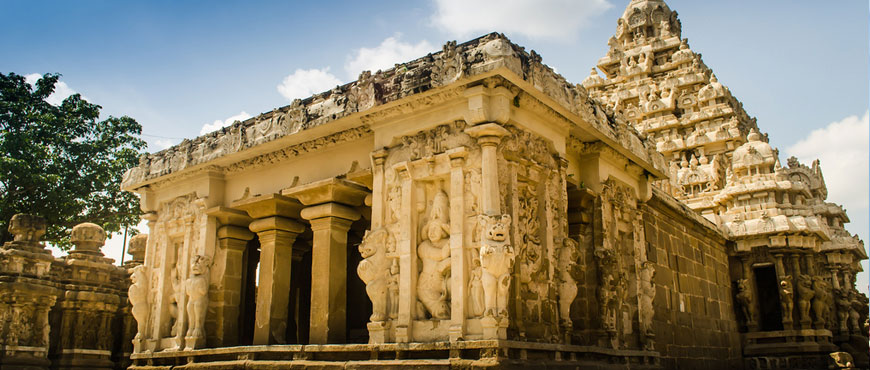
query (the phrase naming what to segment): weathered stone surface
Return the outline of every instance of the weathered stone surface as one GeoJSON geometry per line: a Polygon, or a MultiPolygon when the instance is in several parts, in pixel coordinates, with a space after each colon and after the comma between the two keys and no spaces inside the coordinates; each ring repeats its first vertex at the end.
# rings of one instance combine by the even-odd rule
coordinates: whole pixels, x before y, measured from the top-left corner
{"type": "MultiPolygon", "coordinates": [[[[632,0],[619,20],[608,51],[582,85],[571,84],[540,62],[542,58],[493,33],[462,44],[447,42],[441,51],[377,73],[363,72],[357,81],[147,156],[124,177],[124,188],[138,192],[152,234],[130,242],[132,283],[98,251],[106,236],[96,224],[78,225],[72,232],[77,248],[66,258],[53,262],[37,241],[45,227],[37,217],[17,216],[10,225],[17,238],[2,248],[0,290],[13,292],[0,313],[39,318],[18,302],[37,302],[47,311],[56,298],[57,332],[79,331],[55,345],[46,340],[25,356],[15,347],[12,357],[45,366],[47,353],[61,366],[78,365],[87,354],[90,368],[110,366],[105,335],[90,341],[110,313],[129,312],[125,327],[137,326],[131,357],[135,368],[403,368],[527,368],[533,364],[550,368],[811,368],[867,364],[867,299],[853,288],[860,260],[866,258],[862,242],[842,228],[849,219],[841,207],[830,203],[818,161],[807,167],[790,158],[785,168],[756,123],[681,36],[680,20],[662,0],[632,0]],[[71,318],[85,318],[101,325],[86,327],[71,318]]],[[[30,333],[8,319],[6,333],[30,333]]]]}

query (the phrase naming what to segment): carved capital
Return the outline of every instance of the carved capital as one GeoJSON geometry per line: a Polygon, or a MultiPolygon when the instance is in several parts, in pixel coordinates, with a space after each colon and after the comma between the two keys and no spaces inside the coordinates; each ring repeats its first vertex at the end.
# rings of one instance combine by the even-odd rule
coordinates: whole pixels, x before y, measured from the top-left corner
{"type": "Polygon", "coordinates": [[[498,145],[503,137],[510,135],[510,131],[498,124],[492,122],[471,127],[466,129],[465,132],[471,136],[477,139],[481,146],[493,146],[498,145]]]}

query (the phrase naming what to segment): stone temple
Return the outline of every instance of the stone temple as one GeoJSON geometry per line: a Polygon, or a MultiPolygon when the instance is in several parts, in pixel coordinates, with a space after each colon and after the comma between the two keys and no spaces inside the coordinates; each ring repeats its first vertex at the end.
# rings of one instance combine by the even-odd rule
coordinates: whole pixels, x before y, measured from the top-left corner
{"type": "Polygon", "coordinates": [[[569,83],[540,59],[496,32],[464,43],[447,42],[442,50],[382,71],[361,73],[358,80],[150,155],[125,174],[123,187],[138,194],[151,234],[137,238],[134,260],[126,270],[106,268],[98,249],[106,235],[94,224],[78,226],[82,236],[71,258],[92,272],[69,275],[76,263],[49,258],[39,243],[39,218],[23,215],[12,223],[17,238],[0,249],[0,368],[258,369],[289,368],[340,369],[418,368],[433,369],[583,368],[602,369],[797,369],[868,368],[868,300],[854,286],[865,253],[863,242],[843,228],[849,219],[841,206],[826,202],[827,190],[818,160],[807,166],[790,157],[783,162],[751,116],[682,37],[678,16],[662,0],[632,0],[618,22],[607,53],[581,84],[569,83]],[[116,318],[88,331],[81,312],[116,313],[116,318]],[[114,282],[85,285],[98,276],[114,282]]]}

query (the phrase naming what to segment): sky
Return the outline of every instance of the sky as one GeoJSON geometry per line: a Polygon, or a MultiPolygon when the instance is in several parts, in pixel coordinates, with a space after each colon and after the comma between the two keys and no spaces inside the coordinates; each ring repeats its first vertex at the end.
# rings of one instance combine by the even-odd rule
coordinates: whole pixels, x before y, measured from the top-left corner
{"type": "MultiPolygon", "coordinates": [[[[0,35],[0,72],[24,74],[62,73],[55,100],[76,92],[102,106],[104,116],[130,115],[140,123],[150,151],[156,151],[201,134],[356,79],[363,69],[375,71],[437,51],[447,40],[465,41],[492,31],[505,33],[513,42],[539,53],[545,62],[571,81],[579,84],[608,49],[606,44],[629,0],[476,0],[364,1],[81,1],[0,0],[0,35]]],[[[683,35],[754,118],[784,159],[794,155],[807,165],[819,157],[829,189],[829,200],[844,205],[852,219],[846,228],[867,241],[870,206],[868,136],[868,1],[752,0],[717,1],[669,0],[667,5],[680,13],[683,35]]],[[[107,256],[120,260],[120,237],[115,237],[104,250],[107,256]]],[[[867,272],[858,277],[860,290],[867,292],[867,272]]]]}

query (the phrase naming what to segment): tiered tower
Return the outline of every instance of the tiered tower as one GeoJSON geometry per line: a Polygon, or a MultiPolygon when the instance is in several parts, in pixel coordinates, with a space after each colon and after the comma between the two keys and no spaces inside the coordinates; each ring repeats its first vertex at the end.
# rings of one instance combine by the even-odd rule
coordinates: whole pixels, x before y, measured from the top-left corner
{"type": "Polygon", "coordinates": [[[617,23],[616,33],[608,42],[610,50],[597,64],[606,77],[601,77],[595,69],[583,82],[589,93],[615,114],[620,114],[648,137],[669,161],[669,180],[659,181],[659,186],[721,227],[735,244],[731,254],[731,278],[735,287],[735,300],[744,335],[744,355],[748,362],[763,361],[779,367],[805,366],[811,361],[824,361],[829,352],[842,351],[851,353],[857,364],[867,366],[867,332],[860,327],[867,317],[867,298],[854,289],[855,274],[861,270],[859,261],[867,258],[862,242],[842,227],[849,220],[841,206],[826,201],[827,191],[818,161],[807,167],[793,158],[788,158],[788,168],[781,166],[777,150],[768,145],[767,135],[759,134],[756,120],[748,115],[739,102],[681,37],[681,24],[677,16],[662,0],[632,0],[617,23]]]}

